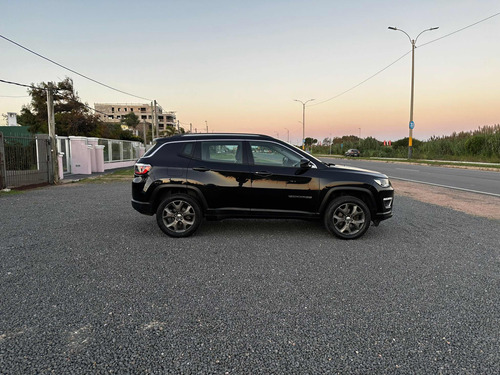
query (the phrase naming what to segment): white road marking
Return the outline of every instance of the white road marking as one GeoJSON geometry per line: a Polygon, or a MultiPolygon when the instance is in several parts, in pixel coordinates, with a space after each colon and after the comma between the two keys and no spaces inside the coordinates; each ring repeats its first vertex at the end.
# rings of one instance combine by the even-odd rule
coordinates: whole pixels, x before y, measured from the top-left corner
{"type": "Polygon", "coordinates": [[[391,176],[390,179],[402,180],[403,181],[418,183],[435,186],[440,187],[448,188],[452,189],[481,194],[494,196],[496,197],[500,197],[500,194],[493,193],[480,191],[469,189],[462,188],[444,185],[426,182],[414,180],[407,179],[391,176]]]}
{"type": "Polygon", "coordinates": [[[411,169],[403,168],[394,168],[397,170],[407,171],[414,172],[420,172],[420,170],[411,169]]]}

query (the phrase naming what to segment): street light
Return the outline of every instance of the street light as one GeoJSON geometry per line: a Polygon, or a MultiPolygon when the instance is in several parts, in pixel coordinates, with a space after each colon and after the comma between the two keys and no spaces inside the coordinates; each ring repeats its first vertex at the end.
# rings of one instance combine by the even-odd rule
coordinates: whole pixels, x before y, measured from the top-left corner
{"type": "Polygon", "coordinates": [[[437,30],[440,27],[433,27],[425,30],[418,34],[416,38],[412,40],[410,36],[404,31],[395,27],[387,27],[391,30],[400,31],[407,35],[409,39],[412,46],[412,62],[411,85],[411,92],[410,111],[409,134],[408,156],[408,160],[412,158],[412,133],[414,125],[413,118],[413,114],[414,92],[414,53],[416,46],[416,42],[419,36],[423,33],[427,31],[437,30]]]}
{"type": "Polygon", "coordinates": [[[303,128],[303,132],[302,145],[302,149],[305,150],[305,105],[309,102],[314,100],[316,99],[310,99],[304,102],[300,100],[294,99],[294,101],[300,102],[303,106],[303,122],[302,120],[303,128]]]}
{"type": "Polygon", "coordinates": [[[287,129],[287,142],[290,143],[289,130],[288,128],[284,128],[286,131],[287,129]]]}

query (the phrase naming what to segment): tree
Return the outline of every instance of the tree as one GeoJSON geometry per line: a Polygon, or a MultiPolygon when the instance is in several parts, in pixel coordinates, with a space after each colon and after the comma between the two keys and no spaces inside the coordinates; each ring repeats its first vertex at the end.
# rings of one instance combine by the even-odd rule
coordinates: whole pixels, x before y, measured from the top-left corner
{"type": "Polygon", "coordinates": [[[133,112],[130,112],[130,113],[122,117],[122,118],[121,122],[129,127],[132,127],[135,131],[140,121],[138,116],[133,112]]]}
{"type": "Polygon", "coordinates": [[[318,142],[318,140],[310,137],[308,137],[305,139],[305,143],[306,147],[310,147],[318,142]]]}
{"type": "Polygon", "coordinates": [[[175,126],[168,126],[165,128],[164,135],[167,137],[172,136],[178,134],[184,134],[185,132],[184,128],[182,127],[180,127],[178,131],[175,126]]]}
{"type": "MultiPolygon", "coordinates": [[[[56,127],[56,134],[66,136],[70,135],[79,136],[99,136],[99,129],[100,121],[98,117],[90,112],[90,109],[87,104],[82,103],[74,89],[72,80],[67,76],[64,80],[54,85],[53,92],[54,107],[56,127]]],[[[31,103],[24,105],[18,118],[19,123],[29,127],[30,132],[35,133],[48,133],[47,95],[48,83],[43,82],[35,86],[33,83],[32,88],[28,89],[31,99],[31,103]]]]}

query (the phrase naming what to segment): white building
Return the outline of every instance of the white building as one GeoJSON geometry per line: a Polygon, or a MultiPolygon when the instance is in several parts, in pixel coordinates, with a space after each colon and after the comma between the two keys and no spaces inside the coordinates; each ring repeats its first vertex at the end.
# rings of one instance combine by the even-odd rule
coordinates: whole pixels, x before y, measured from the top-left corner
{"type": "MultiPolygon", "coordinates": [[[[105,122],[120,123],[125,116],[132,112],[138,116],[140,123],[153,124],[153,108],[151,104],[139,103],[94,103],[94,107],[101,120],[105,122]]],[[[175,112],[171,111],[164,111],[162,107],[157,104],[156,107],[156,115],[158,126],[160,133],[166,130],[168,126],[176,127],[177,123],[175,112]]]]}
{"type": "Polygon", "coordinates": [[[8,112],[7,115],[7,121],[8,121],[7,125],[10,126],[19,126],[17,122],[17,114],[13,112],[8,112]]]}

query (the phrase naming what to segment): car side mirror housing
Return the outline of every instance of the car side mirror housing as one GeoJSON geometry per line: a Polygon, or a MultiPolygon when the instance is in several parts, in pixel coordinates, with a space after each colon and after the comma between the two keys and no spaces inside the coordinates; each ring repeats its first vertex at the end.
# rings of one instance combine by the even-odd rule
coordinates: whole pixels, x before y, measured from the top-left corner
{"type": "Polygon", "coordinates": [[[308,169],[312,167],[311,162],[307,159],[304,158],[300,160],[300,168],[303,169],[308,169]]]}

